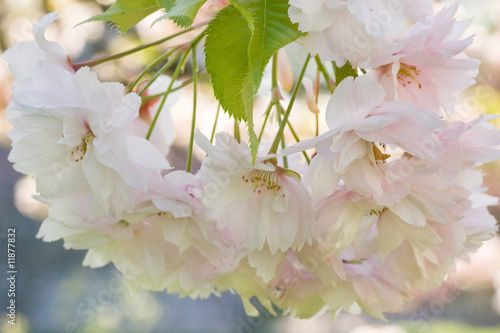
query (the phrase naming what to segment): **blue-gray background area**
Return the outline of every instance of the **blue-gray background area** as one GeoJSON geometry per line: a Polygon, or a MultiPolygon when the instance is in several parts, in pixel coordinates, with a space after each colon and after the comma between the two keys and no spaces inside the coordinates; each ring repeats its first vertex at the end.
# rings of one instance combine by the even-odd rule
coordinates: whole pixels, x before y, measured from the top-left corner
{"type": "Polygon", "coordinates": [[[269,314],[263,313],[259,318],[250,318],[245,315],[241,301],[237,295],[225,293],[220,297],[212,297],[207,300],[193,300],[163,293],[156,293],[132,289],[124,283],[121,274],[111,265],[96,270],[81,266],[85,251],[64,250],[62,241],[46,243],[35,237],[41,222],[32,220],[19,213],[14,204],[13,187],[21,175],[12,169],[12,165],[7,159],[8,151],[7,147],[0,147],[0,219],[1,223],[0,238],[1,285],[0,290],[1,300],[0,319],[5,319],[8,299],[6,238],[7,228],[16,227],[16,300],[17,322],[27,321],[29,325],[29,332],[193,332],[271,332],[270,324],[273,320],[269,314]]]}

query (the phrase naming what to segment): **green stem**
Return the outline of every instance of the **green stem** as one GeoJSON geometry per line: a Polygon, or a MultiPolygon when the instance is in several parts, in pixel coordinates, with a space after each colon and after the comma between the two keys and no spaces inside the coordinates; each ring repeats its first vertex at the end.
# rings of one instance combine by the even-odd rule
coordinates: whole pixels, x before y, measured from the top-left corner
{"type": "Polygon", "coordinates": [[[268,154],[275,154],[279,145],[280,141],[283,136],[284,127],[286,126],[292,108],[298,93],[299,89],[310,59],[311,55],[309,53],[305,61],[297,82],[295,86],[289,103],[277,133],[268,154]]]}
{"type": "MultiPolygon", "coordinates": [[[[281,115],[279,101],[276,105],[278,120],[281,126],[282,120],[281,115]]],[[[282,157],[283,161],[283,165],[285,169],[288,169],[288,163],[287,156],[284,156],[282,157]]],[[[285,147],[285,141],[284,136],[282,136],[281,141],[281,146],[283,150],[285,147]]]]}
{"type": "Polygon", "coordinates": [[[177,47],[168,52],[163,54],[146,67],[140,74],[129,86],[127,90],[127,94],[128,93],[132,92],[135,87],[146,74],[147,73],[154,68],[157,64],[166,59],[173,53],[181,48],[181,46],[177,46],[177,47]]]}
{"type": "Polygon", "coordinates": [[[234,137],[239,144],[241,141],[240,131],[239,124],[238,120],[234,119],[234,132],[233,130],[234,137]]]}
{"type": "MultiPolygon", "coordinates": [[[[294,128],[290,122],[291,121],[287,121],[287,124],[289,129],[297,143],[301,141],[297,133],[294,129],[294,128]]],[[[308,164],[310,164],[310,159],[305,151],[302,151],[303,154],[308,164]]],[[[280,102],[279,106],[282,114],[283,113],[286,112],[285,111],[280,102]]]]}
{"type": "Polygon", "coordinates": [[[258,141],[260,142],[271,111],[273,106],[278,105],[275,103],[279,102],[279,95],[280,95],[279,91],[277,75],[277,64],[278,58],[277,52],[273,55],[272,62],[272,78],[271,95],[271,99],[265,112],[265,118],[263,123],[258,137],[258,141]]]}
{"type": "Polygon", "coordinates": [[[315,58],[316,63],[317,67],[323,75],[330,93],[334,93],[333,92],[335,88],[332,85],[331,83],[332,79],[322,62],[318,55],[316,55],[315,58]]]}
{"type": "Polygon", "coordinates": [[[217,124],[220,111],[221,106],[219,102],[218,104],[216,114],[216,115],[212,131],[210,139],[210,142],[213,143],[213,137],[214,139],[217,124]]]}
{"type": "Polygon", "coordinates": [[[192,67],[193,75],[192,73],[193,83],[193,110],[191,126],[191,130],[189,146],[188,155],[186,166],[186,171],[191,173],[192,167],[193,154],[194,140],[194,136],[196,121],[197,99],[197,74],[198,70],[196,52],[196,43],[192,47],[192,67]]]}
{"type": "Polygon", "coordinates": [[[161,75],[177,61],[182,55],[182,53],[179,53],[160,68],[148,82],[138,93],[141,97],[146,91],[160,75],[161,75]]]}
{"type": "MultiPolygon", "coordinates": [[[[277,72],[278,64],[278,54],[277,52],[273,55],[272,62],[272,90],[275,90],[273,89],[278,88],[278,76],[277,72]]],[[[275,96],[273,95],[272,97],[274,98],[275,96]]]]}
{"type": "Polygon", "coordinates": [[[185,53],[184,51],[184,56],[177,66],[175,71],[173,75],[172,76],[169,86],[163,95],[161,102],[153,120],[150,126],[145,139],[149,140],[158,118],[161,111],[169,94],[170,93],[174,82],[177,78],[189,54],[190,53],[186,51],[185,53]]]}
{"type": "Polygon", "coordinates": [[[192,48],[196,47],[199,42],[204,38],[208,31],[208,29],[206,28],[197,36],[192,40],[191,40],[189,44],[190,44],[191,48],[192,48]]]}
{"type": "Polygon", "coordinates": [[[143,50],[163,43],[169,40],[191,31],[196,29],[209,23],[208,20],[193,25],[190,27],[172,35],[166,37],[157,41],[142,45],[134,48],[114,55],[101,57],[85,61],[73,63],[73,67],[77,70],[81,67],[86,66],[94,66],[132,54],[143,50]]]}
{"type": "MultiPolygon", "coordinates": [[[[176,87],[171,89],[170,92],[171,93],[175,91],[179,90],[185,87],[193,82],[193,78],[189,78],[176,87]]],[[[164,95],[165,92],[161,92],[163,93],[153,94],[154,95],[141,96],[143,102],[147,102],[148,101],[159,97],[163,95],[164,95]]],[[[208,76],[208,74],[206,73],[200,73],[202,74],[198,75],[198,81],[203,78],[208,76]]]]}
{"type": "Polygon", "coordinates": [[[258,141],[260,142],[264,132],[265,126],[269,117],[271,109],[272,109],[274,103],[270,102],[265,112],[265,118],[258,137],[258,141]]]}
{"type": "MultiPolygon", "coordinates": [[[[276,109],[277,116],[278,122],[281,126],[282,121],[280,105],[279,96],[281,95],[279,91],[278,82],[278,75],[277,71],[278,65],[278,56],[277,52],[273,55],[272,68],[272,102],[276,109]]],[[[284,168],[288,168],[288,164],[287,157],[283,155],[283,164],[284,168]]],[[[281,145],[282,149],[285,148],[285,139],[282,135],[281,141],[281,145]]]]}

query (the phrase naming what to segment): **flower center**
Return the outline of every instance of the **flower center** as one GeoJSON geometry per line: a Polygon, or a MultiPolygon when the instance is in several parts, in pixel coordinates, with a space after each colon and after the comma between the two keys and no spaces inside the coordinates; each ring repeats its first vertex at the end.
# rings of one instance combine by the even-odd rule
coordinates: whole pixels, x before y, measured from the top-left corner
{"type": "Polygon", "coordinates": [[[94,137],[93,133],[90,133],[86,135],[86,136],[82,138],[82,142],[77,146],[71,150],[71,159],[75,162],[80,162],[83,158],[87,151],[88,144],[91,143],[94,137]]]}
{"type": "Polygon", "coordinates": [[[376,210],[378,209],[373,209],[368,212],[369,217],[370,216],[374,216],[373,215],[379,216],[386,211],[387,211],[387,207],[383,207],[383,208],[376,210]]]}
{"type": "Polygon", "coordinates": [[[281,185],[281,179],[276,171],[267,171],[255,169],[250,172],[242,176],[242,180],[253,185],[253,192],[261,193],[262,189],[272,190],[274,194],[280,193],[284,196],[281,190],[282,186],[281,185]]]}
{"type": "Polygon", "coordinates": [[[402,85],[406,87],[407,85],[412,83],[412,81],[418,84],[418,89],[422,88],[422,84],[418,81],[418,77],[421,71],[417,69],[416,66],[404,64],[405,63],[401,63],[400,68],[397,75],[397,79],[401,82],[402,85]]]}
{"type": "MultiPolygon", "coordinates": [[[[372,146],[375,160],[380,160],[385,162],[391,155],[383,152],[382,151],[376,144],[372,142],[372,146]]],[[[379,143],[380,147],[384,150],[386,149],[386,145],[382,143],[379,143]]]]}

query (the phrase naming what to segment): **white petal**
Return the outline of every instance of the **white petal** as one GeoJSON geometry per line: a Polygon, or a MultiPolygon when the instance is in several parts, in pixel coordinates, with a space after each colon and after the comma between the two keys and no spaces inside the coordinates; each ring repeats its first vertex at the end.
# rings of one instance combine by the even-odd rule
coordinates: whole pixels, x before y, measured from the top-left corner
{"type": "Polygon", "coordinates": [[[355,79],[348,77],[337,86],[328,103],[326,113],[326,120],[327,124],[330,129],[336,129],[351,125],[355,120],[365,118],[369,111],[380,105],[385,95],[384,89],[371,77],[363,75],[355,79]]]}
{"type": "Polygon", "coordinates": [[[416,205],[408,199],[404,199],[399,203],[397,203],[388,208],[404,221],[409,224],[421,227],[425,226],[427,222],[425,213],[416,205]]]}
{"type": "Polygon", "coordinates": [[[128,158],[130,162],[136,165],[147,169],[158,170],[172,169],[167,160],[163,157],[155,146],[146,139],[134,136],[127,136],[126,139],[127,144],[128,158]]]}

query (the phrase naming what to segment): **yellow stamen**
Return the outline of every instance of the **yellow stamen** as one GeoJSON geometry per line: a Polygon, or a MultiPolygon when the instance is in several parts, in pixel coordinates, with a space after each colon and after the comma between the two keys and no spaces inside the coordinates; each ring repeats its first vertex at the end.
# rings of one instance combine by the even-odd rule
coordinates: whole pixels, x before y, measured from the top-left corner
{"type": "Polygon", "coordinates": [[[285,196],[282,192],[281,179],[277,172],[273,171],[267,171],[255,169],[250,172],[242,176],[242,180],[247,183],[252,183],[253,187],[253,192],[260,193],[264,189],[268,190],[272,190],[275,195],[279,193],[285,196]]]}
{"type": "MultiPolygon", "coordinates": [[[[380,160],[384,161],[390,157],[392,155],[383,153],[382,152],[375,144],[376,143],[372,143],[375,160],[380,160]]],[[[386,148],[385,144],[381,144],[382,148],[384,149],[386,148]]]]}
{"type": "Polygon", "coordinates": [[[71,158],[72,158],[74,162],[79,162],[84,159],[83,158],[87,151],[88,144],[93,140],[94,136],[91,132],[82,138],[82,142],[77,146],[73,149],[71,151],[71,158]]]}
{"type": "Polygon", "coordinates": [[[401,83],[405,87],[413,81],[418,84],[418,88],[420,89],[422,88],[422,84],[418,81],[418,77],[420,73],[420,69],[419,71],[416,66],[404,64],[405,63],[401,63],[400,68],[397,74],[397,78],[401,83]]]}

